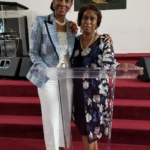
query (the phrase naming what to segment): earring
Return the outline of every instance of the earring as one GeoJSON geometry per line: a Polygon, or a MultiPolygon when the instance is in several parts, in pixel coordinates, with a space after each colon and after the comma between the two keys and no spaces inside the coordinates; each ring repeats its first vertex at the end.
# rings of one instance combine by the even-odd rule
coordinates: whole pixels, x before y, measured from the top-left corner
{"type": "Polygon", "coordinates": [[[80,33],[84,32],[83,31],[80,27],[80,33]]]}
{"type": "Polygon", "coordinates": [[[97,31],[97,27],[95,30],[95,34],[99,33],[97,31]]]}
{"type": "Polygon", "coordinates": [[[55,9],[54,4],[53,6],[54,11],[55,9]]]}

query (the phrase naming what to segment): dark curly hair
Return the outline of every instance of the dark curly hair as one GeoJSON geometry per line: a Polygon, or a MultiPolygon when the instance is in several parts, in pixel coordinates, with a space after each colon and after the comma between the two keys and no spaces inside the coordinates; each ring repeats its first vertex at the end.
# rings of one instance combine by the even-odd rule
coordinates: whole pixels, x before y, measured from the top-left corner
{"type": "MultiPolygon", "coordinates": [[[[55,9],[54,8],[53,2],[52,0],[50,7],[50,9],[54,12],[55,9]]],[[[70,1],[73,2],[73,0],[70,1]]]]}
{"type": "Polygon", "coordinates": [[[97,29],[99,27],[102,19],[102,15],[101,12],[98,7],[94,4],[87,4],[83,6],[82,6],[79,11],[77,21],[78,26],[81,26],[81,23],[83,15],[86,10],[93,10],[97,16],[97,29]]]}
{"type": "Polygon", "coordinates": [[[50,8],[53,12],[54,11],[53,2],[51,2],[50,8]]]}

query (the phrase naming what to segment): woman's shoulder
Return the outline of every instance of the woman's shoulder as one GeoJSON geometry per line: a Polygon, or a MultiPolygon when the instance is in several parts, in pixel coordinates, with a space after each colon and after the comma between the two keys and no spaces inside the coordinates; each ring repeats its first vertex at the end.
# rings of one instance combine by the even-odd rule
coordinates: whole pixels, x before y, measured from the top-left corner
{"type": "Polygon", "coordinates": [[[36,16],[32,24],[32,28],[37,29],[38,28],[42,28],[44,23],[45,23],[45,20],[48,20],[48,15],[46,16],[36,16]]]}
{"type": "Polygon", "coordinates": [[[104,35],[100,35],[99,37],[100,41],[100,44],[107,45],[111,45],[110,39],[109,41],[104,35]]]}
{"type": "Polygon", "coordinates": [[[99,39],[100,37],[100,41],[99,48],[102,49],[111,47],[111,43],[104,35],[100,35],[99,39]]]}
{"type": "Polygon", "coordinates": [[[54,14],[52,12],[51,14],[43,16],[37,16],[35,17],[35,21],[40,22],[42,23],[46,21],[50,21],[54,20],[54,14]]]}
{"type": "Polygon", "coordinates": [[[40,22],[45,22],[43,21],[48,20],[48,17],[49,15],[45,16],[36,16],[35,21],[40,22]]]}
{"type": "Polygon", "coordinates": [[[100,35],[99,37],[102,42],[104,42],[108,39],[103,35],[100,35]]]}

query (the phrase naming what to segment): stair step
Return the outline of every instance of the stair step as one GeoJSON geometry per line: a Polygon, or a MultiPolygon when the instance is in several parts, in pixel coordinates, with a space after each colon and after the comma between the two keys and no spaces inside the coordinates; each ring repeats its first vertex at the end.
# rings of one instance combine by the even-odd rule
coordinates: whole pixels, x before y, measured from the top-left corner
{"type": "Polygon", "coordinates": [[[120,99],[116,99],[115,98],[114,103],[113,118],[116,119],[126,119],[130,120],[128,119],[137,120],[150,120],[150,113],[146,113],[149,112],[150,108],[150,100],[136,100],[120,99]]]}
{"type": "Polygon", "coordinates": [[[117,62],[120,63],[129,63],[136,64],[137,60],[125,60],[127,59],[121,60],[123,59],[119,60],[118,58],[117,62]]]}
{"type": "MultiPolygon", "coordinates": [[[[0,150],[45,150],[45,145],[44,145],[42,124],[41,111],[39,97],[38,99],[37,87],[28,81],[20,80],[8,80],[0,79],[0,146],[0,150]]],[[[150,96],[149,92],[150,87],[150,83],[142,82],[136,79],[117,79],[116,82],[115,94],[113,119],[112,126],[112,139],[111,150],[143,150],[150,149],[150,121],[145,121],[150,119],[150,96]]],[[[122,63],[131,63],[135,64],[141,57],[150,57],[150,53],[146,54],[116,54],[117,62],[122,63]]],[[[79,150],[83,149],[81,141],[82,141],[81,135],[76,127],[72,122],[71,126],[72,132],[73,146],[74,150],[79,150]]],[[[107,139],[105,136],[99,140],[99,146],[100,150],[106,150],[107,139]]]]}
{"type": "Polygon", "coordinates": [[[0,115],[0,124],[9,124],[16,125],[14,124],[19,125],[35,125],[39,126],[40,125],[41,126],[42,125],[42,121],[41,117],[37,116],[10,116],[6,115],[8,116],[4,115],[0,115]]]}
{"type": "Polygon", "coordinates": [[[0,96],[6,97],[4,96],[11,97],[37,97],[38,95],[37,91],[37,87],[30,82],[29,81],[19,80],[4,80],[0,79],[0,96]]]}
{"type": "MultiPolygon", "coordinates": [[[[149,141],[150,135],[150,121],[143,121],[135,120],[137,121],[132,120],[114,119],[113,118],[112,127],[112,136],[111,141],[114,145],[114,143],[128,144],[137,145],[135,144],[142,145],[150,145],[150,139],[149,141]]],[[[72,136],[73,141],[82,141],[82,139],[81,135],[78,131],[74,124],[74,128],[72,128],[72,132],[73,138],[72,136]]],[[[106,143],[108,140],[106,136],[102,136],[104,137],[99,140],[100,143],[106,143]]]]}
{"type": "Polygon", "coordinates": [[[150,93],[149,95],[150,87],[150,82],[144,82],[140,81],[137,79],[118,79],[116,80],[115,93],[115,99],[134,99],[139,100],[141,99],[146,100],[150,100],[150,93]]]}
{"type": "MultiPolygon", "coordinates": [[[[143,99],[145,100],[150,99],[149,88],[150,90],[150,83],[142,82],[136,79],[117,79],[116,82],[115,94],[115,98],[120,99],[143,99]],[[127,94],[122,94],[125,93],[127,94]],[[137,94],[134,94],[135,93],[137,94]]],[[[0,80],[0,96],[6,97],[4,96],[11,97],[37,97],[38,95],[37,91],[37,87],[28,81],[16,80],[0,80]]]]}
{"type": "Polygon", "coordinates": [[[150,130],[150,121],[145,121],[133,120],[129,120],[117,119],[113,119],[112,126],[113,129],[123,129],[128,130],[126,129],[137,130],[148,130],[146,131],[150,130]]]}
{"type": "Polygon", "coordinates": [[[142,57],[150,57],[150,53],[125,53],[121,54],[115,54],[115,56],[118,62],[118,60],[124,60],[122,59],[127,60],[137,60],[141,58],[142,57]]]}
{"type": "MultiPolygon", "coordinates": [[[[121,86],[128,87],[136,87],[134,86],[139,87],[150,87],[150,83],[148,82],[144,82],[140,81],[137,79],[117,79],[116,82],[116,86],[119,87],[123,87],[121,86]],[[133,84],[128,84],[131,83],[133,84]]],[[[21,80],[6,80],[0,79],[0,86],[8,87],[9,86],[15,87],[20,86],[26,87],[30,86],[33,87],[37,87],[30,82],[31,81],[25,80],[27,81],[21,80]]]]}
{"type": "MultiPolygon", "coordinates": [[[[46,150],[45,147],[45,145],[44,140],[34,139],[29,139],[13,138],[0,138],[0,140],[1,150],[46,150]]],[[[146,150],[150,149],[150,146],[142,145],[135,145],[115,144],[111,144],[111,150],[146,150]]],[[[73,142],[72,145],[73,145],[73,149],[71,150],[83,150],[82,142],[73,142]]],[[[99,146],[99,150],[107,150],[106,148],[106,144],[100,143],[99,142],[98,148],[99,146]]]]}
{"type": "Polygon", "coordinates": [[[27,139],[23,138],[25,139],[19,138],[0,138],[0,144],[1,148],[0,149],[3,150],[46,150],[44,140],[38,139],[27,139]]]}
{"type": "Polygon", "coordinates": [[[27,80],[13,80],[9,79],[11,80],[7,79],[0,79],[0,86],[9,86],[7,85],[12,86],[10,85],[15,86],[33,86],[33,84],[27,80]]]}
{"type": "Polygon", "coordinates": [[[20,103],[18,104],[40,104],[40,101],[38,97],[0,97],[0,103],[3,103],[12,104],[12,103],[16,104],[20,103]]]}
{"type": "Polygon", "coordinates": [[[28,116],[41,116],[41,110],[40,101],[38,97],[0,97],[0,115],[11,115],[28,116]]]}
{"type": "MultiPolygon", "coordinates": [[[[40,118],[42,117],[20,116],[0,116],[0,128],[1,132],[0,133],[0,137],[5,137],[24,138],[39,139],[43,139],[42,119],[40,118]]],[[[117,119],[113,119],[112,126],[112,143],[132,144],[149,145],[150,145],[150,121],[128,120],[117,119]]],[[[72,122],[71,126],[73,138],[73,141],[81,141],[81,136],[75,125],[72,122]]],[[[104,136],[104,140],[100,140],[100,142],[106,142],[106,138],[104,136]]]]}
{"type": "Polygon", "coordinates": [[[38,116],[15,116],[1,115],[0,118],[0,137],[4,137],[25,138],[44,139],[43,138],[43,133],[42,122],[42,118],[38,116]]]}
{"type": "Polygon", "coordinates": [[[129,107],[127,106],[132,107],[150,107],[150,100],[137,100],[133,99],[135,100],[121,99],[115,99],[114,101],[114,105],[116,106],[125,107],[129,107]]]}
{"type": "Polygon", "coordinates": [[[150,82],[144,82],[140,81],[136,78],[137,79],[116,79],[116,87],[120,87],[119,88],[124,87],[128,87],[128,88],[132,87],[136,88],[135,87],[139,88],[143,87],[141,88],[150,88],[150,82]]]}
{"type": "MultiPolygon", "coordinates": [[[[41,110],[40,101],[38,97],[0,97],[0,115],[14,115],[23,116],[41,116],[41,110]]],[[[124,119],[143,120],[150,120],[150,113],[148,113],[150,108],[150,100],[137,100],[119,99],[115,99],[114,102],[114,109],[113,118],[116,119],[124,119]]]]}
{"type": "Polygon", "coordinates": [[[134,146],[134,144],[145,145],[150,145],[150,139],[149,141],[150,135],[150,121],[146,121],[132,120],[118,120],[116,118],[112,124],[112,129],[113,127],[112,134],[112,143],[118,143],[127,144],[131,144],[131,142],[134,146]]]}

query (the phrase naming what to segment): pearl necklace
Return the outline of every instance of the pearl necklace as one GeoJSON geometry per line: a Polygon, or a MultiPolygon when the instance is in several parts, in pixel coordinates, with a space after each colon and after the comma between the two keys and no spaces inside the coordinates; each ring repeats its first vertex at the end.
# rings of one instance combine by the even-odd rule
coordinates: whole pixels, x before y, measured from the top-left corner
{"type": "Polygon", "coordinates": [[[55,22],[61,26],[64,26],[66,24],[66,20],[65,18],[63,23],[59,22],[55,17],[55,22]]]}
{"type": "Polygon", "coordinates": [[[95,33],[94,33],[92,38],[87,47],[85,48],[83,48],[81,40],[81,36],[80,39],[80,44],[83,51],[81,52],[81,56],[86,56],[90,53],[91,49],[90,47],[89,49],[89,47],[94,39],[95,37],[95,33]]]}

